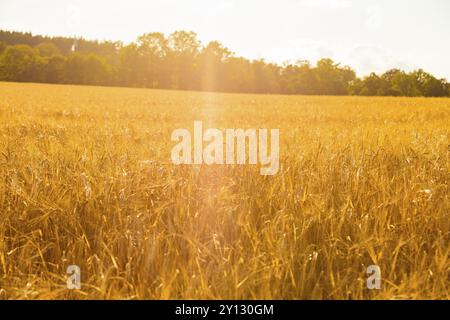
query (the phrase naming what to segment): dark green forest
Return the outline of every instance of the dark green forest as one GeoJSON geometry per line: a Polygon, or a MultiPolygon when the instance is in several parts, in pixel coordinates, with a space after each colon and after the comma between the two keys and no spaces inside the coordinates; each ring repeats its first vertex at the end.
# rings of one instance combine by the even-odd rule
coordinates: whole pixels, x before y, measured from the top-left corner
{"type": "Polygon", "coordinates": [[[322,59],[312,66],[308,61],[300,60],[294,64],[279,65],[259,60],[251,60],[237,56],[218,41],[213,41],[205,45],[200,42],[194,32],[177,31],[167,36],[161,33],[148,33],[141,36],[133,43],[126,45],[120,42],[102,41],[91,41],[80,38],[39,36],[26,33],[0,30],[0,81],[34,82],[118,86],[169,89],[229,92],[323,95],[411,96],[441,97],[450,95],[450,84],[444,79],[439,79],[421,69],[408,73],[398,69],[392,69],[380,75],[373,73],[363,78],[358,78],[352,69],[328,59],[322,59]]]}

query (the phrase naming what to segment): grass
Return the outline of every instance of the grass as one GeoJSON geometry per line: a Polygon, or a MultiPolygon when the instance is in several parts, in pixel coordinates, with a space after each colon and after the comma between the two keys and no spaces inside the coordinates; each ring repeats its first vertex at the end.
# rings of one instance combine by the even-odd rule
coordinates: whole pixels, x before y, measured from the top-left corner
{"type": "Polygon", "coordinates": [[[449,299],[449,264],[450,99],[289,96],[222,94],[97,87],[0,83],[0,298],[14,299],[321,299],[449,299]],[[192,129],[194,120],[202,120],[205,128],[280,128],[280,171],[274,176],[260,176],[257,166],[176,166],[170,163],[171,131],[180,127],[192,129]],[[80,265],[82,286],[80,291],[66,289],[66,267],[72,264],[80,265]],[[373,264],[381,266],[382,289],[368,291],[366,267],[373,264]]]}

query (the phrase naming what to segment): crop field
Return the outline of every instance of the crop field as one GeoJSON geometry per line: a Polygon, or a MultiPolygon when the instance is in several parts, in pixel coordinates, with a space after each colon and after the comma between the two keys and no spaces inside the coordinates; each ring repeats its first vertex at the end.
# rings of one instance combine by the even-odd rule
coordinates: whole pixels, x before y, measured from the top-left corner
{"type": "Polygon", "coordinates": [[[450,98],[420,98],[256,95],[39,84],[0,83],[0,299],[404,299],[450,299],[450,192],[450,98]],[[171,160],[171,133],[178,128],[192,129],[195,120],[203,121],[203,128],[278,128],[280,132],[280,170],[273,176],[260,175],[258,165],[174,165],[171,160]],[[66,285],[68,265],[79,265],[81,273],[81,290],[69,290],[66,285]],[[375,264],[381,269],[381,289],[367,289],[367,267],[375,264]]]}

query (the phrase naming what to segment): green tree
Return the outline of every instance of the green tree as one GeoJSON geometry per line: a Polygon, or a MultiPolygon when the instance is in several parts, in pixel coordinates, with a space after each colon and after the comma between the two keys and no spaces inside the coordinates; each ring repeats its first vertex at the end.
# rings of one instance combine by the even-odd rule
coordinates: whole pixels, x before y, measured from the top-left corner
{"type": "Polygon", "coordinates": [[[283,67],[281,71],[281,84],[283,93],[292,94],[317,94],[318,90],[318,81],[316,73],[313,70],[309,62],[304,60],[300,60],[295,64],[289,64],[283,67]]]}
{"type": "Polygon", "coordinates": [[[94,54],[74,53],[68,56],[65,66],[65,83],[98,85],[107,85],[112,83],[112,68],[104,59],[94,54]]]}
{"type": "Polygon", "coordinates": [[[371,75],[365,77],[361,82],[359,82],[360,86],[358,94],[362,95],[371,96],[386,95],[388,91],[389,86],[389,82],[385,79],[384,78],[379,76],[374,73],[369,74],[371,75]]]}
{"type": "Polygon", "coordinates": [[[197,36],[194,32],[180,31],[176,31],[169,36],[169,46],[171,50],[169,60],[173,67],[172,78],[172,88],[183,89],[195,89],[199,88],[199,82],[197,60],[200,51],[201,43],[198,41],[197,36]]]}
{"type": "Polygon", "coordinates": [[[45,81],[51,83],[63,83],[64,81],[64,73],[65,69],[66,59],[64,56],[60,55],[53,55],[52,57],[48,58],[45,70],[45,81]]]}
{"type": "Polygon", "coordinates": [[[446,96],[448,95],[447,84],[445,79],[438,79],[426,72],[421,69],[419,69],[412,72],[411,75],[415,80],[420,91],[422,96],[433,97],[431,96],[437,97],[446,96]]]}
{"type": "Polygon", "coordinates": [[[392,78],[391,87],[394,90],[400,92],[400,95],[405,96],[420,96],[421,94],[420,89],[416,80],[413,76],[402,71],[400,72],[399,72],[392,78]]]}
{"type": "Polygon", "coordinates": [[[13,81],[33,81],[36,77],[35,73],[36,69],[36,65],[38,64],[36,51],[28,45],[16,45],[7,47],[1,56],[0,61],[0,79],[4,80],[13,81]]]}
{"type": "Polygon", "coordinates": [[[0,54],[2,54],[6,48],[7,46],[7,44],[5,42],[1,41],[0,42],[0,54]]]}
{"type": "Polygon", "coordinates": [[[239,57],[232,57],[227,60],[225,72],[224,83],[224,91],[233,92],[254,92],[254,75],[251,62],[245,58],[239,57]]]}
{"type": "Polygon", "coordinates": [[[61,54],[60,53],[60,50],[52,43],[47,42],[43,43],[38,44],[40,45],[35,46],[35,48],[40,56],[45,57],[50,57],[61,54]]]}
{"type": "Polygon", "coordinates": [[[105,59],[95,54],[91,53],[85,56],[84,63],[85,83],[93,85],[107,85],[111,84],[112,80],[112,70],[111,66],[107,63],[105,59]]]}
{"type": "Polygon", "coordinates": [[[133,43],[129,45],[121,48],[119,58],[118,75],[119,79],[118,81],[120,85],[135,87],[144,87],[146,83],[146,80],[144,64],[144,58],[139,51],[137,44],[133,43]]]}
{"type": "Polygon", "coordinates": [[[317,62],[316,69],[315,67],[314,71],[317,77],[318,85],[318,94],[322,94],[341,95],[347,94],[349,89],[350,84],[356,77],[354,71],[347,67],[340,68],[339,64],[335,64],[332,59],[322,59],[317,62]]]}
{"type": "Polygon", "coordinates": [[[223,91],[225,86],[225,72],[226,64],[232,55],[233,54],[218,41],[212,41],[205,47],[199,55],[198,60],[200,76],[200,89],[208,91],[223,91]]]}
{"type": "Polygon", "coordinates": [[[169,52],[168,41],[162,33],[148,33],[138,37],[138,51],[141,56],[139,60],[142,66],[144,72],[143,79],[146,87],[156,88],[159,87],[168,87],[171,78],[167,77],[168,69],[168,58],[169,52]]]}
{"type": "Polygon", "coordinates": [[[263,59],[252,61],[253,77],[254,81],[253,86],[253,92],[262,93],[278,93],[280,90],[280,74],[279,67],[273,64],[267,64],[263,59]]]}

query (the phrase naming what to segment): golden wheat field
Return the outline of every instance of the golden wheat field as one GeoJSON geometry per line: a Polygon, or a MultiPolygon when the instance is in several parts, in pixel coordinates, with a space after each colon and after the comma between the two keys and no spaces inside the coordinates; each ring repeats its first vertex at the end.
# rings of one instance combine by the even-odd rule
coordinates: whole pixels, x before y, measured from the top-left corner
{"type": "Polygon", "coordinates": [[[32,84],[0,83],[0,298],[7,299],[417,299],[446,299],[450,298],[449,261],[450,99],[292,96],[227,94],[98,87],[32,84]],[[173,165],[170,159],[171,132],[178,127],[191,128],[194,120],[202,120],[205,127],[228,128],[280,128],[280,171],[274,176],[262,176],[255,165],[173,165]],[[66,267],[73,264],[80,266],[82,290],[68,290],[66,286],[66,267]],[[366,288],[367,266],[380,265],[382,283],[380,291],[366,288]]]}

